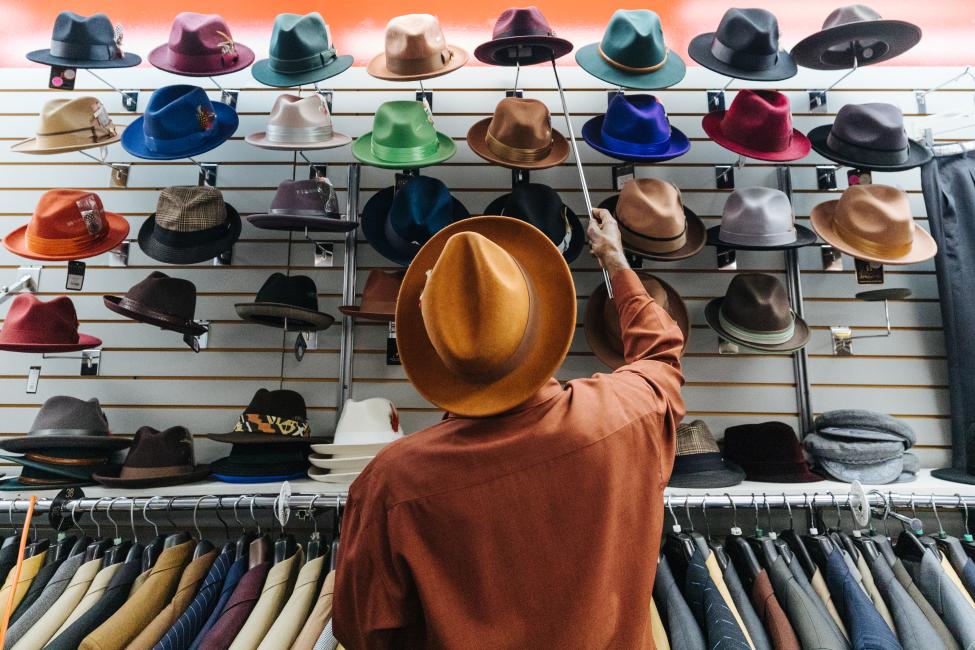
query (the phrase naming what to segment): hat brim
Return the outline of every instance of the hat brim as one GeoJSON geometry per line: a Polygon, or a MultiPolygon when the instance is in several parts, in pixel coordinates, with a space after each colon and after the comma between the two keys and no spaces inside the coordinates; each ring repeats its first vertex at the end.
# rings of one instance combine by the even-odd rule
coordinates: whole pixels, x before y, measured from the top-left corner
{"type": "Polygon", "coordinates": [[[705,319],[709,327],[719,334],[724,340],[755,350],[770,352],[792,352],[805,346],[808,342],[810,333],[807,323],[800,316],[795,316],[795,330],[793,335],[789,340],[782,343],[772,345],[747,341],[736,337],[726,332],[722,326],[719,318],[720,308],[725,298],[720,297],[710,301],[705,307],[705,319]]]}
{"type": "Polygon", "coordinates": [[[724,148],[740,155],[759,160],[772,161],[792,161],[801,159],[808,155],[811,149],[811,144],[807,136],[797,129],[793,129],[790,144],[786,149],[778,151],[772,151],[757,149],[740,144],[726,137],[721,129],[721,123],[726,111],[710,111],[703,117],[702,126],[709,138],[724,148]]]}
{"type": "Polygon", "coordinates": [[[558,131],[552,128],[552,143],[551,150],[545,158],[531,162],[514,162],[500,157],[488,148],[486,141],[487,131],[493,118],[486,118],[474,124],[469,130],[466,137],[469,147],[480,157],[490,162],[507,168],[518,169],[538,170],[554,167],[562,164],[568,157],[570,148],[567,139],[558,131]]]}
{"type": "Polygon", "coordinates": [[[726,460],[720,460],[724,468],[681,474],[672,473],[667,487],[691,489],[704,488],[714,488],[731,487],[742,483],[745,479],[745,472],[735,464],[726,460]]]}
{"type": "Polygon", "coordinates": [[[569,267],[555,245],[537,228],[514,218],[489,216],[470,218],[446,227],[423,246],[406,272],[397,301],[396,326],[401,363],[412,384],[424,398],[448,412],[473,417],[497,415],[523,403],[552,377],[566,357],[575,331],[576,295],[569,267]],[[420,309],[420,296],[426,283],[426,272],[436,264],[449,238],[461,232],[472,232],[482,235],[504,249],[517,263],[532,286],[534,316],[533,332],[527,334],[538,338],[534,344],[527,345],[523,356],[510,371],[491,382],[477,382],[456,372],[443,362],[429,338],[420,309]]]}
{"type": "Polygon", "coordinates": [[[26,55],[27,59],[33,62],[49,66],[55,66],[67,68],[88,69],[126,68],[137,66],[142,62],[142,58],[137,54],[125,52],[122,57],[103,61],[64,58],[50,55],[50,49],[43,49],[30,52],[26,55]]]}
{"type": "Polygon", "coordinates": [[[316,467],[313,467],[308,470],[307,476],[313,480],[324,483],[345,484],[353,482],[362,472],[353,472],[337,473],[324,471],[316,467]]]}
{"type": "Polygon", "coordinates": [[[91,475],[91,469],[100,469],[113,468],[118,469],[118,464],[88,466],[58,465],[34,460],[23,456],[17,456],[0,454],[0,460],[4,460],[12,462],[22,466],[43,471],[52,474],[56,474],[62,477],[79,481],[92,481],[91,475]]]}
{"type": "Polygon", "coordinates": [[[167,43],[152,49],[147,57],[149,63],[158,69],[178,75],[189,77],[207,77],[218,76],[233,73],[249,67],[255,61],[255,53],[245,45],[234,42],[238,56],[237,61],[231,67],[223,67],[200,71],[183,69],[172,62],[169,55],[171,51],[167,43]]]}
{"type": "MultiPolygon", "coordinates": [[[[568,263],[572,263],[582,251],[585,245],[586,239],[585,231],[578,216],[567,205],[563,205],[571,232],[569,244],[565,251],[562,255],[568,263]]],[[[512,216],[502,214],[504,206],[510,197],[510,193],[506,193],[493,200],[485,209],[484,216],[512,216]]]]}
{"type": "Polygon", "coordinates": [[[474,56],[480,61],[489,65],[508,67],[531,65],[550,62],[553,58],[557,59],[571,52],[574,46],[570,41],[555,36],[527,35],[525,36],[514,36],[496,39],[480,44],[474,51],[474,56]],[[513,47],[527,47],[534,48],[532,54],[526,57],[508,58],[498,58],[497,54],[513,47]]]}
{"type": "Polygon", "coordinates": [[[362,163],[379,168],[394,169],[409,169],[420,168],[435,165],[443,162],[454,156],[456,152],[456,143],[449,136],[437,131],[438,147],[437,152],[421,160],[406,163],[382,160],[374,155],[371,148],[373,132],[369,132],[356,139],[352,146],[353,156],[362,163]]]}
{"type": "Polygon", "coordinates": [[[327,457],[316,454],[309,455],[309,462],[315,467],[332,470],[337,469],[341,470],[362,471],[373,459],[374,455],[339,457],[327,457]]]}
{"type": "Polygon", "coordinates": [[[295,151],[318,150],[323,150],[341,147],[349,144],[353,141],[351,137],[342,133],[334,132],[331,138],[327,140],[295,143],[286,143],[274,142],[268,139],[266,132],[259,132],[245,136],[245,142],[256,147],[268,150],[295,151]]]}
{"type": "Polygon", "coordinates": [[[334,317],[328,314],[281,303],[259,302],[251,303],[236,303],[235,308],[238,316],[245,321],[267,326],[282,328],[287,320],[288,331],[322,331],[328,329],[335,321],[334,317]]]}
{"type": "Polygon", "coordinates": [[[26,239],[27,225],[19,227],[8,234],[3,240],[3,245],[10,251],[18,256],[30,259],[46,261],[67,261],[91,258],[100,255],[116,248],[126,239],[130,230],[130,224],[124,216],[116,213],[103,212],[108,228],[107,234],[93,246],[86,249],[67,254],[55,255],[44,255],[30,251],[26,239]]]}
{"type": "Polygon", "coordinates": [[[276,446],[306,447],[317,440],[313,437],[301,437],[287,436],[275,434],[269,434],[245,432],[229,432],[227,433],[215,433],[207,434],[207,438],[218,442],[239,445],[257,444],[262,445],[272,444],[276,446]]]}
{"type": "Polygon", "coordinates": [[[189,472],[168,476],[148,478],[121,478],[120,474],[122,467],[117,467],[114,471],[97,472],[93,474],[93,479],[104,486],[112,488],[142,488],[165,487],[191,483],[206,479],[211,474],[210,465],[196,465],[193,470],[189,472]]]}
{"type": "Polygon", "coordinates": [[[340,55],[323,67],[298,73],[283,73],[273,70],[270,65],[270,59],[263,59],[255,62],[251,68],[252,76],[261,84],[273,87],[291,87],[312,84],[338,75],[349,69],[354,64],[354,57],[350,55],[340,55]]]}
{"type": "Polygon", "coordinates": [[[878,171],[902,171],[912,169],[924,165],[933,158],[933,153],[923,145],[913,140],[908,140],[908,157],[906,161],[894,165],[877,163],[869,161],[869,152],[864,152],[864,157],[859,160],[852,159],[837,152],[828,145],[828,137],[832,128],[831,124],[818,126],[809,132],[808,138],[814,151],[829,160],[848,167],[878,171]]]}
{"type": "Polygon", "coordinates": [[[19,476],[13,476],[0,479],[0,491],[9,492],[20,492],[33,493],[44,490],[60,491],[66,488],[87,487],[97,485],[94,480],[46,484],[35,483],[29,484],[25,484],[19,483],[19,476]]]}
{"type": "Polygon", "coordinates": [[[358,306],[353,305],[351,306],[339,306],[339,311],[345,315],[355,318],[369,320],[388,322],[392,322],[395,317],[395,312],[378,312],[364,311],[358,306]]]}
{"type": "Polygon", "coordinates": [[[358,227],[358,223],[354,221],[324,217],[282,214],[270,214],[265,213],[248,215],[247,219],[250,224],[260,229],[282,231],[337,232],[348,232],[354,230],[358,227]]]}
{"type": "Polygon", "coordinates": [[[207,332],[207,328],[195,322],[182,320],[175,317],[165,317],[161,315],[151,315],[126,308],[121,305],[122,298],[118,296],[103,296],[103,302],[108,309],[131,320],[158,327],[164,330],[174,331],[183,334],[194,336],[199,336],[207,332]]]}
{"type": "Polygon", "coordinates": [[[818,242],[818,237],[812,230],[799,224],[795,224],[796,237],[795,241],[782,244],[769,245],[751,244],[729,243],[720,239],[720,226],[716,226],[712,227],[707,230],[707,245],[716,247],[740,250],[753,250],[757,251],[766,250],[784,250],[797,248],[814,245],[818,242]]]}
{"type": "Polygon", "coordinates": [[[14,343],[0,341],[0,350],[5,351],[25,353],[45,353],[72,352],[98,348],[102,346],[102,340],[96,337],[81,333],[78,333],[78,343],[70,344],[14,343]]]}
{"type": "Polygon", "coordinates": [[[759,482],[782,483],[802,483],[821,482],[828,479],[807,469],[793,473],[781,474],[766,474],[759,472],[751,472],[746,469],[746,480],[759,482]]]}
{"type": "MultiPolygon", "coordinates": [[[[676,261],[691,258],[703,249],[706,239],[706,231],[703,221],[691,210],[683,205],[686,223],[686,241],[682,247],[674,251],[666,253],[653,252],[640,248],[638,241],[623,231],[622,236],[622,243],[627,251],[641,257],[658,261],[676,261]]],[[[599,208],[608,210],[615,218],[619,195],[618,193],[606,199],[600,203],[599,208]]]]}
{"type": "Polygon", "coordinates": [[[698,35],[688,44],[688,55],[699,64],[708,69],[728,77],[753,81],[779,81],[788,79],[795,76],[798,70],[795,60],[791,54],[784,50],[779,50],[775,64],[769,68],[762,70],[754,70],[744,69],[730,65],[717,59],[711,52],[711,46],[716,33],[712,32],[698,35]]]}
{"type": "Polygon", "coordinates": [[[975,485],[975,472],[969,472],[964,469],[952,468],[940,468],[932,470],[931,475],[941,480],[957,483],[975,485]]]}
{"type": "Polygon", "coordinates": [[[286,481],[304,478],[306,474],[304,471],[284,474],[243,476],[218,473],[212,473],[211,476],[221,482],[235,484],[250,484],[279,483],[286,481]]]}
{"type": "Polygon", "coordinates": [[[850,428],[835,426],[831,426],[817,429],[817,433],[830,437],[885,442],[896,442],[904,444],[906,446],[913,446],[913,441],[907,440],[902,436],[897,434],[884,431],[878,431],[866,429],[850,428]]]}
{"type": "Polygon", "coordinates": [[[353,456],[374,456],[385,447],[392,443],[384,442],[382,443],[342,444],[329,443],[315,444],[311,445],[311,449],[315,454],[328,455],[342,454],[353,456]]]}
{"type": "MultiPolygon", "coordinates": [[[[391,207],[395,193],[395,187],[387,187],[373,195],[366,203],[360,215],[360,223],[364,235],[372,247],[387,259],[401,266],[407,266],[412,262],[413,256],[406,256],[389,243],[385,231],[385,223],[391,207]]],[[[465,206],[457,199],[451,195],[453,217],[455,221],[467,218],[469,213],[465,206]]]]}
{"type": "Polygon", "coordinates": [[[152,213],[143,223],[138,234],[138,241],[140,249],[153,259],[164,263],[181,265],[198,263],[212,259],[231,249],[240,236],[242,227],[239,213],[231,204],[225,203],[228,219],[230,226],[225,234],[217,240],[187,247],[175,247],[163,243],[153,237],[156,220],[156,213],[152,213]]]}
{"type": "Polygon", "coordinates": [[[139,158],[150,160],[174,160],[186,158],[202,154],[217,148],[233,136],[239,125],[239,118],[235,110],[222,102],[212,102],[215,115],[215,135],[204,142],[190,148],[172,152],[162,153],[150,150],[147,146],[143,127],[145,115],[138,117],[126,127],[122,134],[121,143],[124,150],[130,154],[139,158]]]}
{"type": "Polygon", "coordinates": [[[649,90],[666,88],[674,85],[682,81],[686,74],[686,65],[682,58],[673,50],[668,50],[667,59],[662,66],[653,72],[639,73],[628,72],[613,66],[606,61],[599,52],[599,43],[593,43],[584,46],[577,50],[575,56],[577,63],[588,73],[601,80],[616,86],[641,90],[649,90]]]}
{"type": "Polygon", "coordinates": [[[690,141],[684,133],[675,127],[671,127],[671,136],[667,143],[668,147],[664,150],[657,150],[643,154],[628,152],[621,152],[614,149],[605,143],[601,131],[606,115],[601,114],[583,124],[582,133],[583,138],[588,145],[599,152],[619,160],[639,162],[661,162],[673,159],[686,154],[690,148],[690,141]]]}
{"type": "Polygon", "coordinates": [[[113,137],[97,142],[51,147],[41,147],[37,146],[37,138],[30,138],[14,144],[9,150],[19,153],[38,155],[58,154],[63,153],[81,151],[90,149],[103,147],[120,141],[121,137],[121,129],[116,125],[117,133],[113,137]]]}
{"type": "Polygon", "coordinates": [[[0,443],[0,449],[14,453],[28,453],[35,450],[45,450],[53,448],[71,447],[89,449],[103,449],[113,452],[128,448],[131,444],[131,439],[109,435],[60,435],[24,436],[6,439],[0,443]]]}
{"type": "Polygon", "coordinates": [[[369,75],[375,78],[392,81],[416,81],[439,77],[454,71],[465,65],[470,57],[467,51],[457,46],[448,44],[445,48],[451,52],[451,58],[447,65],[434,71],[417,74],[400,74],[392,72],[387,66],[386,54],[382,53],[374,57],[367,66],[366,70],[369,75]]]}
{"type": "Polygon", "coordinates": [[[903,467],[903,460],[900,456],[875,463],[851,464],[828,460],[816,459],[817,465],[830,476],[840,481],[850,483],[856,480],[866,485],[881,485],[896,482],[902,473],[903,467]]]}
{"type": "Polygon", "coordinates": [[[854,59],[851,54],[848,59],[834,63],[823,60],[823,56],[833,47],[846,46],[855,41],[884,42],[889,48],[883,55],[855,62],[860,67],[874,64],[894,58],[914,47],[921,40],[921,29],[914,24],[898,20],[874,20],[855,22],[824,29],[805,38],[794,46],[791,53],[798,65],[811,69],[824,70],[840,70],[854,68],[854,59]]]}
{"type": "Polygon", "coordinates": [[[933,258],[937,253],[937,244],[931,235],[916,223],[914,225],[914,237],[911,249],[907,254],[895,257],[880,256],[860,249],[846,241],[834,229],[835,216],[839,201],[833,200],[815,205],[810,214],[810,221],[813,228],[820,237],[833,247],[858,259],[881,264],[896,265],[902,265],[918,263],[933,258]]]}

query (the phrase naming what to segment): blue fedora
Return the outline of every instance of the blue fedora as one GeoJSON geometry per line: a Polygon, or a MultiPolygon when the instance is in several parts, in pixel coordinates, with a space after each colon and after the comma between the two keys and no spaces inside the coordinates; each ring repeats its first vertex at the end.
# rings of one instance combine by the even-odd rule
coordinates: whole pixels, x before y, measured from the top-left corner
{"type": "Polygon", "coordinates": [[[441,180],[425,176],[414,176],[397,191],[393,186],[382,190],[369,199],[365,206],[360,220],[363,232],[370,244],[388,260],[407,267],[423,244],[444,227],[470,216],[468,211],[449,191],[441,180]]]}
{"type": "Polygon", "coordinates": [[[583,139],[594,149],[618,160],[645,162],[657,162],[669,160],[685,154],[690,148],[689,140],[684,133],[670,125],[665,109],[655,96],[643,94],[627,95],[620,93],[611,100],[606,113],[595,117],[585,123],[582,130],[583,139]]]}
{"type": "Polygon", "coordinates": [[[154,160],[174,160],[202,154],[215,148],[230,138],[238,127],[239,119],[235,111],[228,105],[210,100],[203,89],[192,85],[173,85],[160,88],[152,93],[144,114],[126,127],[121,139],[122,147],[129,153],[140,158],[154,160]]]}

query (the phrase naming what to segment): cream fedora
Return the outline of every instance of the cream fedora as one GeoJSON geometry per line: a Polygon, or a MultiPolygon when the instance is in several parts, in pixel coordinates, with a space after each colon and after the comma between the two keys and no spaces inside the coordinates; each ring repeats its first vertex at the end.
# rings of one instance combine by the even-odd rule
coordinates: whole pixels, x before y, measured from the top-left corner
{"type": "Polygon", "coordinates": [[[52,154],[76,151],[103,146],[119,141],[122,130],[116,128],[103,104],[95,97],[85,96],[71,99],[60,98],[47,101],[41,111],[35,137],[14,144],[10,149],[21,153],[40,154],[52,154]]]}
{"type": "Polygon", "coordinates": [[[277,98],[271,111],[265,131],[252,134],[245,137],[246,143],[265,149],[294,151],[333,148],[347,145],[352,141],[349,136],[333,131],[331,115],[324,99],[317,93],[302,97],[284,93],[277,98]]]}
{"type": "Polygon", "coordinates": [[[348,399],[344,406],[335,431],[333,443],[311,445],[312,451],[318,454],[351,457],[373,456],[384,447],[404,436],[396,406],[389,400],[378,397],[359,401],[348,399]]]}
{"type": "Polygon", "coordinates": [[[385,51],[371,60],[367,67],[368,74],[379,79],[405,81],[426,79],[444,75],[463,66],[467,61],[469,55],[465,50],[447,43],[437,18],[427,14],[409,14],[390,19],[385,34],[385,51]]]}

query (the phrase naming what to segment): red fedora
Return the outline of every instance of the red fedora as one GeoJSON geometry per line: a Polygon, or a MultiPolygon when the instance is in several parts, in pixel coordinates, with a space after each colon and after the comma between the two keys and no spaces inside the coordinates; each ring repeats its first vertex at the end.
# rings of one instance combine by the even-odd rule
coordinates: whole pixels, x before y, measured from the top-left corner
{"type": "Polygon", "coordinates": [[[773,161],[788,161],[801,159],[809,153],[812,145],[807,137],[792,126],[790,105],[787,97],[780,92],[768,90],[741,90],[737,94],[729,109],[725,111],[712,111],[703,117],[703,128],[710,139],[729,150],[754,159],[773,161]]]}
{"type": "Polygon", "coordinates": [[[101,339],[78,332],[79,325],[75,308],[70,298],[63,296],[44,302],[32,294],[17,294],[13,301],[0,330],[0,350],[16,352],[38,353],[79,351],[99,347],[102,343],[101,339]]]}
{"type": "Polygon", "coordinates": [[[155,67],[181,76],[213,76],[226,74],[242,70],[253,63],[256,54],[248,47],[234,41],[229,26],[221,15],[183,12],[175,17],[168,42],[153,49],[148,56],[149,62],[155,67]]]}

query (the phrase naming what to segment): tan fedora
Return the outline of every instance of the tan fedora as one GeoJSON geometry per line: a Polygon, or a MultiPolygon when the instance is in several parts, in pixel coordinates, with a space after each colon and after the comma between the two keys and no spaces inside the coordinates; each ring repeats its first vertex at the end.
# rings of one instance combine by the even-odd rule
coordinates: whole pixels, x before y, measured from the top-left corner
{"type": "Polygon", "coordinates": [[[619,194],[604,201],[599,207],[609,210],[619,222],[624,247],[634,254],[651,259],[665,261],[686,259],[696,254],[703,248],[706,238],[706,230],[700,218],[682,204],[680,189],[670,183],[658,179],[643,178],[627,181],[619,194]]]}
{"type": "Polygon", "coordinates": [[[447,44],[437,18],[427,14],[410,14],[392,18],[387,25],[385,35],[385,51],[372,59],[367,67],[368,74],[379,79],[406,81],[428,79],[446,74],[463,66],[468,60],[469,54],[459,47],[447,44]]]}
{"type": "MultiPolygon", "coordinates": [[[[621,329],[617,308],[613,300],[608,298],[605,284],[600,284],[593,292],[588,300],[584,317],[584,330],[590,349],[603,362],[613,370],[625,364],[621,329]]],[[[646,271],[636,271],[637,275],[650,296],[674,319],[683,334],[684,340],[682,351],[686,349],[690,334],[690,321],[687,308],[679,294],[672,286],[646,271]]]]}
{"type": "Polygon", "coordinates": [[[858,259],[883,264],[912,264],[932,258],[937,254],[937,245],[931,235],[915,223],[906,192],[894,187],[876,184],[850,186],[846,189],[838,200],[827,201],[814,207],[810,215],[811,223],[817,234],[830,245],[858,259]]]}
{"type": "Polygon", "coordinates": [[[121,130],[116,128],[103,104],[97,98],[87,96],[71,99],[54,99],[45,103],[40,114],[40,118],[35,137],[19,142],[10,147],[12,151],[33,154],[52,154],[76,151],[103,146],[119,141],[121,130]]]}
{"type": "Polygon", "coordinates": [[[407,269],[397,303],[396,326],[401,362],[410,381],[425,399],[456,415],[479,417],[497,415],[525,402],[551,378],[564,360],[574,335],[576,319],[576,295],[571,273],[560,252],[543,232],[520,220],[506,217],[487,216],[470,218],[445,227],[423,246],[407,269]]]}
{"type": "Polygon", "coordinates": [[[353,140],[347,135],[333,131],[331,115],[326,103],[320,94],[314,93],[304,97],[287,94],[282,94],[276,99],[271,111],[265,131],[251,134],[244,138],[247,143],[264,149],[293,151],[335,148],[349,144],[353,140]]]}
{"type": "Polygon", "coordinates": [[[559,165],[567,159],[570,145],[564,136],[552,128],[550,111],[545,104],[537,100],[510,97],[503,99],[497,104],[493,116],[475,123],[467,133],[467,141],[471,149],[479,156],[490,162],[510,168],[527,169],[544,169],[559,165]]]}

